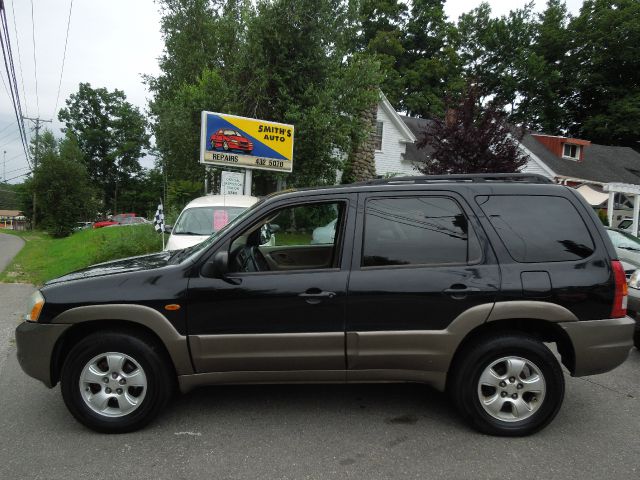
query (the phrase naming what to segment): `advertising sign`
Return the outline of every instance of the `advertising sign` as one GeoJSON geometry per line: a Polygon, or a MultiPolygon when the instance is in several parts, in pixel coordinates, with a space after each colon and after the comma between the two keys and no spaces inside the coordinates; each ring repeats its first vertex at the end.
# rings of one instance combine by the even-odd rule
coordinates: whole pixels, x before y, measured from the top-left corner
{"type": "Polygon", "coordinates": [[[200,163],[215,165],[286,172],[291,172],[293,161],[294,126],[285,124],[212,112],[202,111],[200,163]]]}
{"type": "Polygon", "coordinates": [[[244,187],[244,174],[237,172],[221,171],[221,189],[220,193],[223,195],[242,195],[244,187]]]}

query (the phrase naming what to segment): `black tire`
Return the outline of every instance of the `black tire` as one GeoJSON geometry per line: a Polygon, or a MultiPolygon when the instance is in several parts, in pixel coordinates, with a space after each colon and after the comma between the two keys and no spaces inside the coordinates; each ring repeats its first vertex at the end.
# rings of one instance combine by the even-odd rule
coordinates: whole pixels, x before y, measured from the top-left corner
{"type": "Polygon", "coordinates": [[[636,320],[634,335],[634,344],[636,348],[640,350],[640,321],[636,318],[635,322],[636,320]]]}
{"type": "MultiPolygon", "coordinates": [[[[561,367],[552,352],[541,342],[531,337],[515,333],[482,338],[466,348],[460,354],[452,367],[452,380],[449,384],[449,393],[462,416],[477,430],[487,434],[501,436],[524,436],[537,432],[549,424],[559,411],[564,397],[564,377],[561,367]],[[539,395],[526,392],[528,405],[532,407],[532,414],[525,410],[525,415],[531,415],[521,420],[517,420],[514,404],[508,397],[519,393],[524,401],[523,390],[516,390],[507,392],[500,387],[495,387],[495,392],[489,387],[480,387],[480,377],[489,367],[505,358],[519,358],[529,362],[525,368],[536,367],[543,379],[545,386],[543,401],[538,404],[539,395]],[[481,389],[486,398],[496,398],[498,403],[502,404],[504,409],[492,416],[483,406],[480,399],[481,389]],[[496,417],[496,415],[506,417],[513,417],[506,420],[496,417]],[[497,397],[503,393],[507,397],[503,400],[497,397]]],[[[505,380],[505,389],[513,388],[519,384],[521,380],[517,379],[509,385],[512,376],[505,380]]],[[[497,363],[496,369],[502,364],[497,363]]]]}
{"type": "MultiPolygon", "coordinates": [[[[82,424],[96,431],[106,433],[122,433],[129,432],[142,428],[155,418],[166,405],[174,390],[175,380],[174,371],[162,347],[152,339],[130,334],[110,331],[91,334],[80,341],[71,349],[64,362],[61,373],[61,390],[65,404],[73,416],[82,424]],[[132,359],[134,363],[123,363],[122,370],[135,367],[141,368],[145,378],[146,387],[125,387],[130,397],[137,393],[140,403],[129,413],[113,417],[94,411],[84,399],[80,384],[80,380],[83,370],[92,360],[109,352],[116,352],[132,359]],[[145,396],[139,396],[143,390],[145,396]]],[[[99,394],[105,385],[92,383],[82,388],[87,392],[96,389],[99,394]]],[[[103,371],[105,376],[110,376],[109,368],[103,371]]],[[[115,405],[119,408],[118,398],[115,405]]],[[[109,408],[113,406],[110,399],[109,408]]]]}

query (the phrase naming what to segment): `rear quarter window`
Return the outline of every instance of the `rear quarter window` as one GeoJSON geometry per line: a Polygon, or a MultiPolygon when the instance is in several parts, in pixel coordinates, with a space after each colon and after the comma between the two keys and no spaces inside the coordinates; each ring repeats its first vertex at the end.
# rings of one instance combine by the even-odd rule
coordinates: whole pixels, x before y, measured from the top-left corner
{"type": "Polygon", "coordinates": [[[552,262],[581,260],[590,256],[594,251],[594,243],[584,222],[577,210],[566,198],[554,196],[531,196],[493,195],[476,197],[477,202],[489,219],[513,259],[523,263],[552,262]]]}

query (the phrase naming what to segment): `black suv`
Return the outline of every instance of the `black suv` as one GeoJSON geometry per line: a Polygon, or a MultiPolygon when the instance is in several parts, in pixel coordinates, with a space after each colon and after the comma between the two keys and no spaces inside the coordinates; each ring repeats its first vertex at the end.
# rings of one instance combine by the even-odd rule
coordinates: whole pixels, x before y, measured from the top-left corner
{"type": "Polygon", "coordinates": [[[204,384],[312,382],[423,382],[449,394],[463,416],[479,431],[501,435],[525,435],[545,427],[557,414],[564,396],[564,378],[559,362],[545,343],[554,343],[565,366],[574,377],[606,372],[624,362],[632,345],[634,321],[626,317],[626,277],[610,240],[593,211],[575,191],[531,174],[480,176],[410,177],[334,187],[283,192],[267,197],[199,245],[180,251],[165,252],[101,264],[52,280],[34,294],[26,320],[16,330],[18,357],[25,372],[52,387],[60,381],[64,401],[75,418],[89,427],[104,432],[126,432],[142,427],[160,412],[177,386],[183,392],[204,384]]]}

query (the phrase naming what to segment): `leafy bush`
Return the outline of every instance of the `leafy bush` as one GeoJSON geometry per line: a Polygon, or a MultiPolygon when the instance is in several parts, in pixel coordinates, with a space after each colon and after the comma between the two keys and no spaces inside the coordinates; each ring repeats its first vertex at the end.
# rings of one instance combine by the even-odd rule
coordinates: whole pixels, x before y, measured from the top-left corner
{"type": "Polygon", "coordinates": [[[104,228],[97,231],[93,240],[95,247],[90,263],[99,263],[111,260],[156,252],[161,250],[162,240],[160,236],[154,229],[152,225],[133,226],[104,228]]]}

